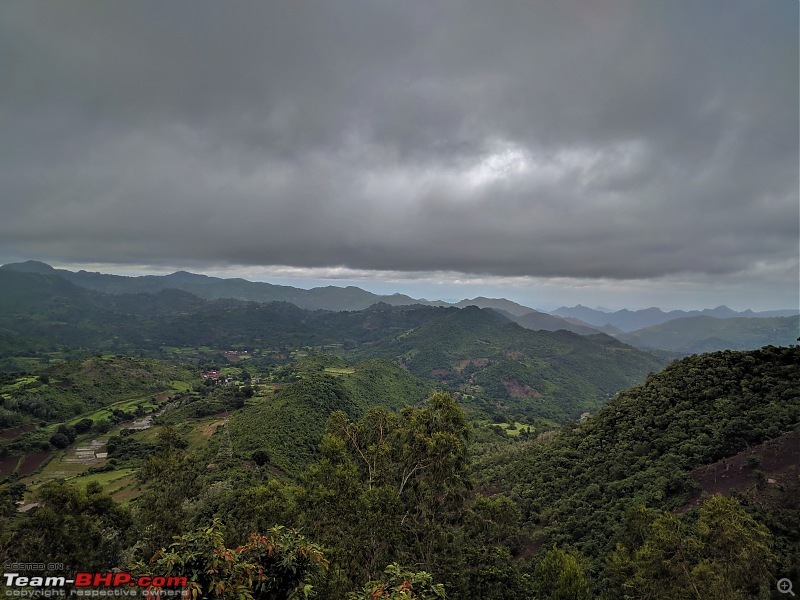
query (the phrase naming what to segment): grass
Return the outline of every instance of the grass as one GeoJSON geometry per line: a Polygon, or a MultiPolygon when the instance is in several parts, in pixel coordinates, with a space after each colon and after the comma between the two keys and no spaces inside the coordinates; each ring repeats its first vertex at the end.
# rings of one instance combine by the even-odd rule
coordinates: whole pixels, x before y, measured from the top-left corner
{"type": "MultiPolygon", "coordinates": [[[[193,451],[202,447],[216,430],[215,424],[223,424],[224,418],[211,416],[182,424],[176,427],[179,433],[186,439],[189,444],[189,451],[193,451]]],[[[132,434],[138,441],[146,443],[156,443],[158,435],[163,426],[155,425],[147,429],[132,434]]]]}
{"type": "Polygon", "coordinates": [[[39,379],[35,376],[24,376],[17,379],[15,383],[5,385],[4,388],[8,390],[13,390],[18,389],[24,386],[29,384],[34,383],[39,379]]]}
{"type": "Polygon", "coordinates": [[[67,463],[64,459],[68,457],[70,450],[74,450],[75,447],[58,451],[48,463],[37,473],[35,473],[21,480],[21,482],[27,484],[31,490],[38,488],[41,484],[54,479],[69,478],[74,477],[82,473],[88,468],[87,465],[79,463],[67,463]]]}
{"type": "Polygon", "coordinates": [[[520,435],[523,429],[530,428],[532,435],[535,431],[535,428],[527,423],[515,422],[515,429],[510,429],[511,426],[507,423],[503,422],[504,423],[494,423],[491,425],[501,427],[505,432],[508,435],[512,437],[516,437],[520,435]]]}
{"type": "Polygon", "coordinates": [[[124,468],[106,472],[89,474],[76,477],[71,480],[71,483],[84,487],[90,483],[95,482],[100,484],[104,492],[119,502],[126,502],[142,493],[134,488],[136,482],[135,471],[131,469],[124,468]]]}
{"type": "Polygon", "coordinates": [[[323,372],[334,375],[340,375],[351,374],[355,373],[355,368],[339,368],[327,367],[323,372]]]}
{"type": "Polygon", "coordinates": [[[205,445],[210,437],[214,435],[218,427],[222,426],[225,422],[225,418],[214,417],[210,417],[198,421],[192,424],[192,429],[182,432],[189,443],[189,451],[198,449],[205,445]]]}
{"type": "MultiPolygon", "coordinates": [[[[120,401],[106,407],[93,411],[89,413],[85,413],[68,421],[67,424],[73,425],[82,420],[88,418],[95,422],[104,419],[111,419],[113,409],[125,411],[134,410],[141,405],[146,412],[151,412],[159,406],[157,403],[153,402],[151,398],[139,397],[136,398],[120,401]]],[[[55,431],[59,424],[52,424],[47,427],[47,430],[55,431]]]]}

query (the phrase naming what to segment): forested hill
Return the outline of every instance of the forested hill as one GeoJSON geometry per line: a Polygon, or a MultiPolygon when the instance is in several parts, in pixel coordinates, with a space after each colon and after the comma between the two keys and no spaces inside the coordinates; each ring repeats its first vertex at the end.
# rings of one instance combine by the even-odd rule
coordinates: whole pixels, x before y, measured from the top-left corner
{"type": "Polygon", "coordinates": [[[406,330],[434,316],[439,309],[419,306],[376,309],[354,312],[308,311],[286,302],[263,304],[233,300],[204,300],[185,291],[166,289],[153,293],[107,294],[80,287],[54,275],[22,272],[0,269],[0,345],[0,351],[14,351],[17,345],[41,349],[53,347],[119,353],[156,351],[163,346],[197,346],[228,347],[235,344],[309,346],[336,343],[354,345],[406,330]]]}
{"type": "MultiPolygon", "coordinates": [[[[708,464],[800,428],[800,348],[795,346],[743,352],[726,351],[684,358],[649,378],[645,384],[617,395],[606,407],[581,423],[563,428],[553,439],[525,443],[500,452],[476,466],[483,486],[508,490],[520,504],[540,543],[572,544],[594,560],[599,572],[619,541],[633,551],[645,541],[634,530],[643,525],[630,521],[633,507],[642,506],[673,510],[685,504],[697,489],[689,475],[698,466],[708,464]]],[[[799,523],[797,468],[791,477],[772,483],[776,495],[768,506],[751,506],[751,510],[771,528],[783,573],[796,572],[800,546],[790,523],[799,523]]],[[[751,487],[765,484],[756,472],[757,459],[743,475],[752,479],[751,487]]]]}
{"type": "Polygon", "coordinates": [[[606,335],[582,336],[566,331],[530,331],[492,310],[468,307],[460,310],[447,309],[415,329],[364,347],[355,353],[360,358],[379,356],[392,358],[417,376],[435,378],[478,400],[491,398],[502,403],[504,407],[535,417],[562,421],[596,409],[612,394],[641,381],[648,372],[660,370],[662,363],[653,356],[621,343],[606,335]]]}
{"type": "Polygon", "coordinates": [[[800,332],[800,315],[757,318],[747,317],[718,318],[710,316],[698,316],[675,319],[664,323],[617,336],[622,341],[640,348],[655,348],[690,354],[724,349],[737,350],[753,349],[767,345],[789,345],[795,342],[800,332]]]}
{"type": "Polygon", "coordinates": [[[253,282],[238,278],[221,278],[185,272],[178,272],[168,275],[153,275],[133,277],[82,271],[75,272],[64,269],[56,269],[45,263],[37,261],[0,265],[0,273],[21,273],[42,275],[58,278],[85,289],[104,294],[126,296],[158,295],[168,290],[186,292],[206,300],[233,299],[264,304],[276,302],[286,302],[307,310],[346,311],[360,311],[378,303],[394,306],[406,306],[413,305],[463,308],[469,306],[494,309],[509,313],[514,319],[525,316],[519,323],[528,328],[553,330],[564,329],[584,333],[598,332],[585,324],[579,325],[556,316],[542,313],[504,298],[483,298],[466,299],[454,304],[446,302],[412,298],[404,294],[378,295],[354,286],[343,287],[329,286],[306,289],[260,282],[253,282]]]}
{"type": "Polygon", "coordinates": [[[370,409],[379,406],[389,410],[397,411],[406,406],[423,402],[433,390],[433,382],[418,379],[389,361],[378,359],[364,362],[349,368],[342,364],[328,362],[344,368],[331,368],[327,373],[323,371],[306,373],[304,378],[287,384],[277,391],[269,401],[253,403],[232,415],[230,432],[233,445],[242,459],[249,459],[252,453],[260,450],[269,452],[270,464],[291,476],[296,476],[318,456],[318,445],[323,436],[328,418],[336,410],[344,411],[351,419],[359,419],[370,409]]]}
{"type": "Polygon", "coordinates": [[[559,422],[598,408],[612,393],[643,380],[648,372],[659,370],[664,363],[649,354],[623,344],[606,335],[581,336],[565,331],[550,332],[526,330],[492,309],[414,306],[398,307],[380,303],[358,312],[307,311],[289,303],[262,304],[232,300],[206,301],[181,290],[162,290],[154,294],[111,295],[84,289],[53,275],[0,270],[0,345],[0,356],[26,346],[43,351],[58,350],[161,356],[163,347],[205,347],[218,349],[279,347],[292,350],[334,348],[340,354],[357,362],[372,358],[390,358],[417,376],[436,379],[443,387],[460,393],[463,398],[484,409],[559,422]]]}

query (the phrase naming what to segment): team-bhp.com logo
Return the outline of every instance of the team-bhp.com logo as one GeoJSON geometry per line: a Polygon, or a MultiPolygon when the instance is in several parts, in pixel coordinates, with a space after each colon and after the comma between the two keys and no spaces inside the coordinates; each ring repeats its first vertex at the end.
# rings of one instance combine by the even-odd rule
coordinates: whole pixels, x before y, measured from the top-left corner
{"type": "MultiPolygon", "coordinates": [[[[138,595],[138,591],[147,590],[150,595],[180,595],[180,590],[188,585],[187,578],[183,576],[147,576],[135,577],[126,572],[104,573],[77,572],[73,578],[67,578],[63,576],[32,576],[15,573],[3,573],[4,583],[7,588],[36,588],[31,592],[61,589],[71,585],[70,595],[80,596],[123,595],[118,593],[121,588],[134,588],[131,595],[138,595]],[[173,592],[168,594],[159,594],[159,590],[173,592]],[[93,588],[90,595],[90,590],[82,588],[93,588]],[[108,590],[105,594],[97,593],[108,590]]],[[[37,593],[23,595],[34,596],[43,596],[49,594],[37,593]]],[[[9,594],[10,589],[6,589],[6,595],[16,596],[21,594],[9,594]]]]}

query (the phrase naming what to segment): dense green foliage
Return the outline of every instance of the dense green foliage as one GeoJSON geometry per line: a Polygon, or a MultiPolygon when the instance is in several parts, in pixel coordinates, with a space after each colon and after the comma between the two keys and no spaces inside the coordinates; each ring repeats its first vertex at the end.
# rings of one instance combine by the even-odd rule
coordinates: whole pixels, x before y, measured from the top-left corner
{"type": "Polygon", "coordinates": [[[172,382],[179,379],[192,380],[196,377],[182,368],[152,359],[142,359],[114,356],[106,356],[57,364],[46,369],[37,377],[18,374],[5,376],[0,385],[0,428],[4,429],[29,424],[42,425],[41,429],[23,433],[18,437],[0,443],[0,456],[22,454],[26,452],[47,449],[49,444],[62,448],[74,442],[76,435],[103,429],[103,419],[118,422],[133,419],[137,412],[136,406],[114,407],[116,403],[138,400],[139,412],[145,404],[153,404],[156,395],[172,389],[172,382]],[[107,407],[99,418],[75,418],[107,407]],[[62,425],[56,430],[46,424],[73,421],[75,426],[62,425]]]}
{"type": "Polygon", "coordinates": [[[606,335],[582,336],[566,331],[530,331],[513,323],[495,311],[467,307],[460,310],[448,309],[422,326],[394,338],[385,340],[361,350],[359,356],[389,356],[399,361],[411,372],[422,377],[433,377],[489,407],[498,402],[517,414],[562,421],[596,409],[612,394],[641,380],[648,371],[658,370],[661,365],[657,359],[623,344],[606,335]]]}
{"type": "Polygon", "coordinates": [[[39,507],[31,514],[0,534],[0,556],[4,562],[61,563],[85,570],[107,570],[110,564],[120,564],[123,550],[131,544],[133,530],[129,510],[118,505],[107,495],[103,494],[99,485],[92,485],[85,488],[76,488],[62,482],[55,482],[40,489],[36,496],[39,507]]]}
{"type": "Polygon", "coordinates": [[[270,529],[266,535],[252,534],[246,543],[235,548],[226,548],[224,542],[224,526],[215,519],[211,524],[180,536],[168,548],[158,551],[149,562],[136,564],[135,570],[157,575],[185,576],[189,583],[187,589],[190,599],[213,598],[237,600],[280,600],[307,597],[312,592],[313,582],[321,578],[328,565],[321,547],[308,541],[296,531],[277,526],[270,529]]]}
{"type": "MultiPolygon", "coordinates": [[[[76,286],[56,276],[0,270],[0,283],[7,279],[7,288],[0,286],[0,300],[11,307],[7,314],[0,313],[0,331],[42,343],[43,347],[64,353],[90,351],[146,354],[172,358],[171,348],[241,348],[253,350],[254,363],[265,368],[286,362],[292,350],[334,351],[352,361],[380,358],[395,360],[416,376],[435,379],[440,386],[462,395],[472,406],[490,413],[509,411],[518,418],[543,419],[560,422],[598,408],[612,393],[641,381],[648,372],[657,370],[664,364],[657,358],[620,343],[605,335],[581,336],[564,331],[533,331],[520,327],[494,310],[469,307],[462,309],[419,306],[395,307],[380,303],[359,312],[306,311],[287,303],[256,304],[234,300],[205,301],[178,290],[161,290],[155,294],[107,295],[76,286]]],[[[378,384],[367,394],[376,396],[378,384]]],[[[367,390],[367,377],[359,388],[367,390]]],[[[208,404],[207,415],[216,408],[208,404]]]]}
{"type": "Polygon", "coordinates": [[[2,450],[9,475],[0,486],[0,558],[5,561],[46,560],[86,570],[134,569],[155,574],[187,574],[196,597],[442,598],[737,598],[766,597],[776,575],[799,578],[800,489],[796,465],[763,451],[770,443],[794,456],[800,423],[800,347],[690,356],[657,373],[659,361],[608,336],[529,331],[490,310],[377,305],[360,312],[309,312],[288,304],[263,305],[232,300],[206,301],[176,289],[132,296],[98,294],[45,274],[21,274],[20,286],[0,290],[0,340],[27,340],[26,357],[8,349],[7,365],[39,364],[35,372],[0,372],[2,450]],[[734,497],[700,496],[701,475],[722,471],[737,464],[734,497]],[[96,437],[109,454],[70,469],[71,482],[58,481],[77,447],[96,437]],[[62,466],[23,473],[16,456],[40,450],[62,466]],[[128,349],[169,360],[93,355],[104,348],[128,349]],[[130,420],[153,411],[152,429],[135,430],[130,420]],[[82,354],[81,360],[59,361],[68,353],[82,354]],[[121,504],[100,491],[107,484],[121,504]],[[16,506],[39,502],[24,514],[16,506]]]}
{"type": "Polygon", "coordinates": [[[315,369],[303,368],[305,378],[283,385],[275,394],[253,403],[230,417],[230,433],[233,446],[242,458],[251,456],[254,451],[263,450],[269,453],[271,464],[286,473],[297,475],[318,456],[318,447],[329,415],[338,410],[356,419],[372,407],[380,406],[395,410],[411,403],[422,402],[431,390],[431,385],[414,377],[402,369],[384,359],[360,363],[349,373],[337,375],[326,374],[321,364],[315,369]]]}
{"type": "MultiPolygon", "coordinates": [[[[462,408],[448,394],[436,393],[423,402],[397,411],[364,403],[376,390],[358,379],[394,381],[395,390],[423,390],[424,384],[391,364],[373,361],[353,368],[334,358],[310,357],[282,375],[295,381],[232,412],[230,419],[283,399],[301,403],[306,412],[330,415],[322,428],[321,441],[293,481],[272,477],[273,449],[261,456],[260,466],[232,435],[234,455],[225,459],[213,444],[189,453],[179,430],[163,426],[137,476],[145,492],[125,511],[93,488],[83,491],[64,484],[44,487],[38,497],[44,506],[24,516],[12,517],[9,501],[21,492],[8,486],[0,491],[6,524],[2,559],[17,559],[16,547],[38,552],[44,542],[43,528],[63,530],[66,537],[82,540],[100,528],[117,533],[95,543],[120,565],[152,573],[187,574],[198,597],[277,597],[315,592],[319,598],[535,598],[674,599],[767,597],[777,575],[793,577],[798,555],[798,486],[789,480],[754,503],[715,495],[688,508],[695,489],[688,476],[695,467],[732,456],[745,447],[795,432],[800,422],[800,348],[767,348],[750,352],[724,352],[687,358],[674,363],[641,386],[616,395],[599,413],[533,440],[478,442],[462,408]]],[[[48,557],[73,556],[75,546],[58,546],[48,557]]],[[[75,566],[95,565],[98,556],[75,557],[75,566]]],[[[269,429],[275,424],[265,420],[252,431],[269,429]]],[[[746,468],[765,467],[755,456],[746,468]]],[[[208,395],[228,393],[222,384],[208,395]]],[[[766,485],[754,477],[752,489],[766,485]]]]}
{"type": "Polygon", "coordinates": [[[621,595],[615,597],[668,599],[680,597],[724,600],[768,597],[771,586],[769,567],[774,558],[770,550],[771,539],[767,528],[751,517],[734,499],[714,496],[702,506],[696,520],[683,520],[672,514],[637,508],[632,516],[638,523],[639,538],[631,540],[632,550],[620,543],[608,559],[608,569],[614,582],[614,587],[621,595]]]}
{"type": "Polygon", "coordinates": [[[203,300],[180,290],[166,289],[150,294],[110,295],[80,287],[56,276],[0,270],[0,340],[10,353],[18,351],[13,345],[16,340],[25,340],[28,348],[43,351],[58,349],[89,349],[102,352],[159,354],[163,346],[209,346],[220,347],[272,345],[289,345],[295,347],[337,344],[349,346],[372,341],[416,326],[438,314],[439,309],[419,306],[395,308],[385,305],[350,313],[304,310],[286,302],[256,303],[230,299],[203,300]]]}
{"type": "Polygon", "coordinates": [[[537,538],[561,544],[572,544],[595,560],[609,553],[623,532],[626,512],[632,507],[641,505],[674,510],[687,502],[695,488],[688,475],[696,467],[732,455],[747,447],[796,429],[800,423],[800,348],[770,348],[742,353],[728,351],[686,358],[649,378],[647,384],[616,395],[604,409],[582,423],[565,427],[549,441],[524,442],[484,459],[478,468],[483,485],[509,489],[525,514],[525,520],[535,530],[537,538]]]}

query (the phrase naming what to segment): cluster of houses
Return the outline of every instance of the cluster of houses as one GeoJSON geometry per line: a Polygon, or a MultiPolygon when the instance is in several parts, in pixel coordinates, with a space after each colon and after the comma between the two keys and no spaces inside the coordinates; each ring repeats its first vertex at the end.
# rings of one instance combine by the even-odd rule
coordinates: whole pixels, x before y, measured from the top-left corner
{"type": "Polygon", "coordinates": [[[212,381],[216,383],[226,383],[224,384],[232,383],[235,379],[230,375],[222,376],[219,370],[210,369],[201,373],[201,375],[204,379],[212,381]]]}

